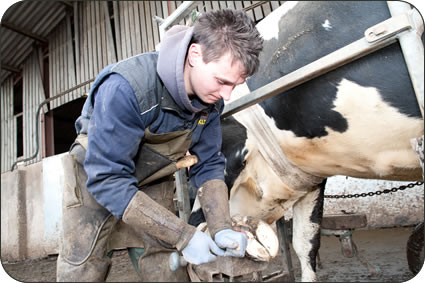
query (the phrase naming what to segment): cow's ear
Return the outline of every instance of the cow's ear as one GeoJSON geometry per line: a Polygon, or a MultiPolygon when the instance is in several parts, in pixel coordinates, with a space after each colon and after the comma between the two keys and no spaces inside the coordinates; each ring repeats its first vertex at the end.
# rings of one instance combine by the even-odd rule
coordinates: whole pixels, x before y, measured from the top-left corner
{"type": "Polygon", "coordinates": [[[199,64],[200,63],[202,63],[202,52],[201,45],[196,43],[192,43],[189,47],[188,52],[188,61],[189,65],[193,67],[199,64]]]}

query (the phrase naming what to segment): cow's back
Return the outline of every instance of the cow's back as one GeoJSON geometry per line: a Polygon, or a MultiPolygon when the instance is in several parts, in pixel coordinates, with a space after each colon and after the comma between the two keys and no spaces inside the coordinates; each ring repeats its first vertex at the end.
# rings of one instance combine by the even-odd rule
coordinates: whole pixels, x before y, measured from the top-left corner
{"type": "MultiPolygon", "coordinates": [[[[260,104],[266,115],[266,119],[280,143],[282,149],[292,163],[307,172],[319,176],[346,175],[355,177],[406,180],[420,179],[421,171],[418,166],[417,157],[411,148],[409,139],[423,135],[423,121],[398,42],[374,53],[355,61],[265,101],[260,104]]],[[[390,17],[386,2],[380,1],[329,1],[323,2],[311,1],[293,2],[289,1],[280,8],[287,13],[275,20],[271,16],[258,26],[265,39],[259,72],[247,81],[248,87],[252,91],[346,45],[363,37],[366,29],[390,17]],[[269,33],[269,26],[279,25],[278,36],[269,33]]]]}

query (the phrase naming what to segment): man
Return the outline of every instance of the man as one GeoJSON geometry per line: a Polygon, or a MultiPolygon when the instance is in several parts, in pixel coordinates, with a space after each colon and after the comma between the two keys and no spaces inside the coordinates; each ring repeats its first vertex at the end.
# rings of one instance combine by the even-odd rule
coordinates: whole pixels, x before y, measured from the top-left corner
{"type": "Polygon", "coordinates": [[[129,230],[143,242],[144,252],[138,263],[139,273],[143,281],[183,281],[188,279],[185,269],[181,268],[174,273],[168,269],[168,260],[170,253],[177,249],[189,263],[200,264],[215,260],[216,255],[244,257],[247,240],[244,234],[232,230],[228,204],[228,194],[224,179],[224,156],[220,153],[221,142],[220,115],[224,106],[223,100],[228,100],[235,86],[242,83],[257,70],[263,41],[255,27],[255,23],[242,11],[223,10],[205,13],[192,28],[176,26],[168,31],[159,52],[141,54],[106,67],[96,78],[81,114],[76,123],[78,137],[70,152],[70,159],[63,164],[76,169],[71,181],[65,185],[63,211],[63,241],[57,265],[57,281],[105,281],[110,264],[107,254],[112,249],[111,236],[116,229],[129,230]],[[172,175],[187,151],[200,160],[190,168],[189,177],[194,187],[199,189],[198,194],[207,222],[211,237],[189,225],[176,216],[173,203],[174,183],[172,175]]]}

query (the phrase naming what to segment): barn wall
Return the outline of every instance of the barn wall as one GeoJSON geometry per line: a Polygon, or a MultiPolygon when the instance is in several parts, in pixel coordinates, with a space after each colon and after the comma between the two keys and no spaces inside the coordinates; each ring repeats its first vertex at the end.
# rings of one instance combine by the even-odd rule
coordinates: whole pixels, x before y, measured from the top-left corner
{"type": "Polygon", "coordinates": [[[65,18],[51,33],[49,39],[49,49],[50,97],[65,93],[64,95],[54,100],[50,103],[51,109],[58,107],[87,94],[94,78],[106,65],[116,62],[116,59],[110,21],[105,20],[110,18],[107,2],[91,1],[86,1],[82,2],[74,2],[73,13],[73,22],[72,24],[70,11],[65,18]],[[67,93],[65,92],[81,84],[81,87],[67,93]],[[74,29],[74,36],[71,34],[74,29]]]}
{"type": "Polygon", "coordinates": [[[159,43],[159,32],[158,23],[152,20],[152,17],[156,15],[163,18],[163,11],[162,3],[158,1],[121,1],[114,5],[114,15],[117,20],[115,26],[115,32],[117,36],[117,49],[118,59],[121,60],[143,52],[155,51],[155,45],[159,43]]]}
{"type": "MultiPolygon", "coordinates": [[[[34,46],[23,66],[24,100],[23,118],[24,138],[24,158],[28,158],[35,153],[36,147],[35,118],[37,109],[40,103],[47,98],[60,95],[57,99],[51,100],[49,107],[44,107],[44,113],[88,94],[90,86],[98,73],[107,65],[143,52],[153,51],[160,41],[158,23],[152,19],[154,15],[165,19],[184,1],[75,1],[72,8],[61,10],[64,15],[48,35],[49,63],[48,85],[45,90],[42,83],[43,73],[43,62],[40,47],[34,46]]],[[[2,132],[2,141],[1,172],[9,171],[12,165],[16,160],[16,119],[13,115],[13,87],[12,78],[4,80],[1,86],[2,132]]],[[[245,10],[250,17],[258,22],[285,1],[200,1],[197,10],[202,12],[226,8],[245,10]]],[[[41,160],[44,146],[42,142],[43,124],[40,116],[38,136],[39,140],[39,151],[36,158],[25,163],[27,165],[41,160]]],[[[183,20],[179,24],[183,24],[187,21],[183,20]]]]}
{"type": "Polygon", "coordinates": [[[0,91],[1,111],[1,172],[9,171],[11,167],[16,158],[17,153],[16,130],[16,119],[13,112],[13,80],[10,76],[1,86],[0,91]]]}
{"type": "MultiPolygon", "coordinates": [[[[49,34],[49,74],[50,78],[49,83],[49,88],[51,96],[56,95],[76,85],[75,71],[75,67],[73,55],[72,37],[70,31],[70,17],[68,12],[66,18],[49,34]]],[[[53,109],[72,100],[76,99],[75,92],[73,92],[52,101],[50,104],[51,109],[53,109]]]]}
{"type": "MultiPolygon", "coordinates": [[[[39,150],[37,156],[32,160],[26,162],[25,164],[29,164],[37,162],[41,160],[42,152],[42,127],[40,121],[38,127],[38,135],[36,135],[36,115],[39,104],[45,99],[45,95],[42,81],[41,64],[41,51],[37,48],[35,48],[23,65],[22,83],[23,87],[22,101],[23,105],[22,113],[23,123],[23,155],[22,159],[33,155],[36,150],[36,136],[39,140],[39,150]]],[[[9,171],[17,159],[17,119],[18,115],[14,115],[14,107],[13,96],[14,92],[13,79],[8,77],[1,87],[1,118],[2,135],[1,152],[2,152],[1,159],[1,172],[9,171]]]]}
{"type": "Polygon", "coordinates": [[[32,53],[24,65],[23,70],[23,135],[24,157],[26,158],[35,154],[37,147],[36,143],[37,143],[36,139],[38,138],[38,152],[36,158],[28,161],[24,164],[31,164],[40,161],[42,157],[42,128],[40,124],[41,117],[39,117],[38,130],[38,134],[37,132],[36,117],[39,104],[46,99],[43,86],[41,70],[42,62],[41,51],[38,49],[34,49],[32,53]]]}
{"type": "MultiPolygon", "coordinates": [[[[156,46],[160,42],[159,27],[158,23],[152,19],[155,15],[166,19],[183,1],[114,1],[110,3],[103,1],[74,2],[73,15],[73,24],[69,10],[64,20],[53,30],[49,37],[49,45],[50,55],[49,59],[50,85],[50,96],[58,95],[78,85],[83,84],[81,87],[51,102],[52,109],[78,98],[88,93],[91,84],[96,75],[107,65],[140,53],[154,51],[156,46]],[[74,29],[74,42],[72,35],[74,29]]],[[[197,11],[208,11],[226,8],[239,9],[246,9],[249,16],[258,22],[281,4],[279,1],[268,2],[251,9],[254,4],[261,4],[260,1],[200,1],[197,11]]],[[[186,21],[182,20],[179,24],[184,25],[186,21]]]]}

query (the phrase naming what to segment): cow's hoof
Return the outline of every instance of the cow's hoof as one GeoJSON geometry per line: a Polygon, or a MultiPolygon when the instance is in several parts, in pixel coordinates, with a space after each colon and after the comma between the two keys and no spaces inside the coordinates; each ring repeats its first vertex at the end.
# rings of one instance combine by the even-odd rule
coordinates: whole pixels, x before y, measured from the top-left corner
{"type": "Polygon", "coordinates": [[[278,252],[279,248],[279,243],[278,238],[275,232],[271,226],[265,222],[259,219],[251,217],[241,217],[235,216],[232,218],[233,222],[233,229],[245,233],[247,237],[248,241],[246,252],[246,254],[255,260],[262,261],[268,261],[276,256],[278,252]]]}

